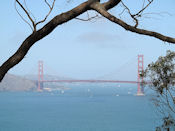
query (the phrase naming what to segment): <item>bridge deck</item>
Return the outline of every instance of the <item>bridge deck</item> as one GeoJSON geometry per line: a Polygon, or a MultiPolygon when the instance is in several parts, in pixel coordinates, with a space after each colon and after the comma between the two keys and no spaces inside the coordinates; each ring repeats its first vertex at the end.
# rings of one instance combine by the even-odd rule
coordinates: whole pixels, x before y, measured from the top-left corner
{"type": "Polygon", "coordinates": [[[125,83],[136,84],[139,82],[135,81],[128,81],[114,80],[42,80],[44,81],[40,81],[45,83],[50,82],[58,82],[71,83],[75,82],[88,83],[125,83]]]}

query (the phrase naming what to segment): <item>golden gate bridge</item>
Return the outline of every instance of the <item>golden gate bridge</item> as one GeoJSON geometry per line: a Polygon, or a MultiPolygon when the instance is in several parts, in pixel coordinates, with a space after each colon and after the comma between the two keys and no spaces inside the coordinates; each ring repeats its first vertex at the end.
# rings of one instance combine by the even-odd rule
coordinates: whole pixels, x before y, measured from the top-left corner
{"type": "Polygon", "coordinates": [[[124,83],[133,84],[137,84],[137,95],[142,96],[140,95],[144,95],[144,90],[143,86],[141,86],[142,81],[143,83],[143,78],[140,77],[140,75],[142,72],[144,68],[144,55],[138,55],[138,64],[137,75],[137,79],[136,81],[132,81],[118,80],[99,80],[87,79],[89,80],[74,79],[68,80],[70,79],[58,80],[45,80],[44,77],[44,65],[43,61],[38,61],[38,82],[37,80],[38,86],[38,91],[41,91],[44,85],[44,83],[60,82],[61,83],[77,83],[75,82],[84,83],[124,83]]]}

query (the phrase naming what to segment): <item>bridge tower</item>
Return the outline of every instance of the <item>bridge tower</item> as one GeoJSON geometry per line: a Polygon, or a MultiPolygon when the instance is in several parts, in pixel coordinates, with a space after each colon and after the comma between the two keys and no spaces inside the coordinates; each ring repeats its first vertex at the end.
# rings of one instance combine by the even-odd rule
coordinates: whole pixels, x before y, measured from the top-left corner
{"type": "Polygon", "coordinates": [[[143,82],[143,78],[140,77],[140,75],[144,69],[144,55],[138,55],[138,74],[137,78],[138,76],[137,83],[138,81],[137,86],[138,84],[137,92],[137,96],[143,96],[144,94],[144,89],[145,88],[141,87],[141,82],[143,82]]]}
{"type": "Polygon", "coordinates": [[[43,61],[38,61],[38,91],[41,91],[43,87],[43,75],[44,77],[43,70],[43,61]]]}

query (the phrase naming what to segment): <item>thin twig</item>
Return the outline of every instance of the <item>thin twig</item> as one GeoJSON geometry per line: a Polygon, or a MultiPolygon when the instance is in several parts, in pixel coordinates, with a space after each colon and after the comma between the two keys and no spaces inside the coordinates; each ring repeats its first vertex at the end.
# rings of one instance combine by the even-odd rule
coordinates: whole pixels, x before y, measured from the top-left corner
{"type": "Polygon", "coordinates": [[[26,8],[29,13],[30,14],[31,14],[34,19],[34,22],[36,22],[36,19],[32,12],[30,11],[27,5],[26,0],[24,0],[24,3],[26,8]]]}
{"type": "Polygon", "coordinates": [[[139,16],[140,18],[140,14],[154,1],[152,0],[148,0],[149,2],[147,5],[135,14],[132,16],[139,16]]]}
{"type": "Polygon", "coordinates": [[[16,11],[23,21],[28,24],[32,31],[35,30],[33,28],[28,21],[24,19],[24,18],[19,12],[16,6],[16,0],[15,0],[14,5],[16,11]]]}
{"type": "Polygon", "coordinates": [[[89,21],[95,18],[99,18],[98,14],[94,15],[96,16],[89,17],[89,13],[88,15],[88,18],[86,19],[76,17],[75,19],[83,21],[89,21]]]}
{"type": "Polygon", "coordinates": [[[46,21],[48,17],[52,11],[56,0],[53,0],[52,6],[50,6],[50,4],[46,1],[48,0],[45,0],[45,2],[48,6],[50,9],[48,13],[43,20],[40,21],[36,23],[36,25],[40,24],[46,21]]]}
{"type": "Polygon", "coordinates": [[[123,2],[122,0],[121,2],[122,4],[128,12],[131,17],[135,22],[135,27],[134,25],[135,29],[138,25],[138,20],[135,16],[134,14],[133,16],[130,10],[123,2]]]}
{"type": "Polygon", "coordinates": [[[36,30],[36,26],[34,21],[31,17],[29,13],[24,7],[18,0],[16,0],[16,1],[26,14],[27,15],[29,19],[32,23],[34,30],[35,32],[36,30]]]}

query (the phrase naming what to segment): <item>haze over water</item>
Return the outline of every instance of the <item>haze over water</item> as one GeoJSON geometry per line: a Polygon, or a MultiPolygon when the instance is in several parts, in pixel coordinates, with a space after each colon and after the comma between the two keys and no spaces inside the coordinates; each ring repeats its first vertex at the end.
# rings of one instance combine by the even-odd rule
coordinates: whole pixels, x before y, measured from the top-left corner
{"type": "Polygon", "coordinates": [[[142,97],[134,96],[137,88],[136,85],[132,86],[126,86],[122,85],[119,87],[114,84],[102,85],[94,84],[89,85],[82,84],[80,85],[69,85],[70,89],[63,92],[59,91],[51,92],[44,92],[40,93],[36,92],[0,92],[0,131],[153,131],[158,124],[159,126],[159,119],[155,112],[156,110],[152,104],[150,100],[151,96],[149,95],[142,97]]]}

